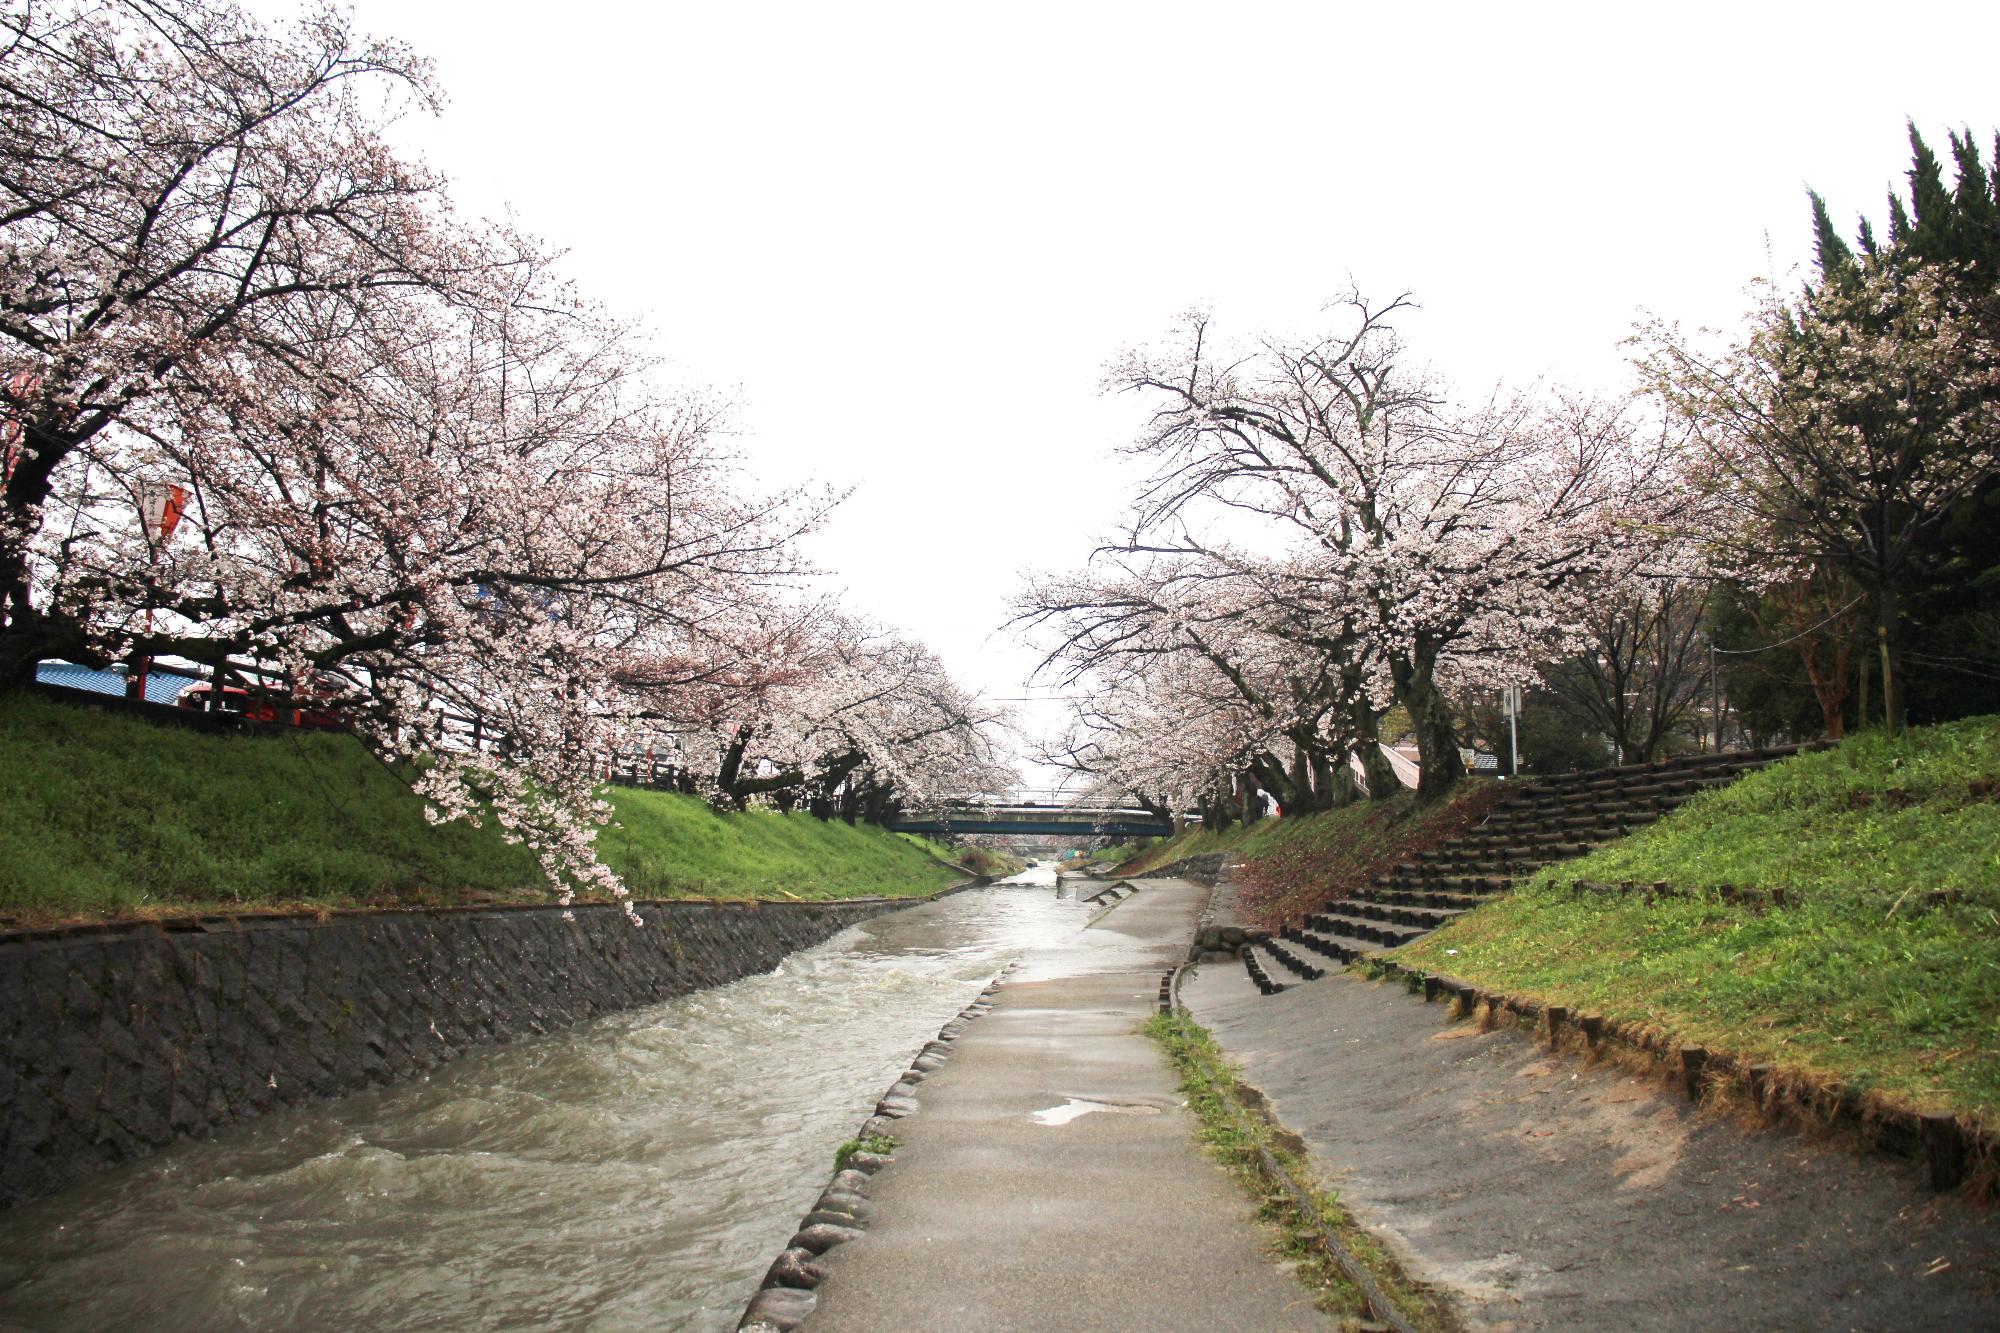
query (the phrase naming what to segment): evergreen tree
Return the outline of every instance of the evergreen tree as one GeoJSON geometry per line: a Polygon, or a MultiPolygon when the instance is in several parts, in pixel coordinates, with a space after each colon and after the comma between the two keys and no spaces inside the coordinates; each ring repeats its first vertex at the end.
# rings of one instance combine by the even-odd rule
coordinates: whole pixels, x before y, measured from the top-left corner
{"type": "MultiPolygon", "coordinates": [[[[1908,198],[1889,192],[1886,243],[1879,243],[1867,217],[1860,218],[1852,247],[1841,236],[1822,195],[1808,191],[1817,262],[1823,284],[1849,287],[1867,273],[1888,269],[1907,272],[1926,264],[1951,266],[1989,335],[2000,338],[2000,202],[2000,134],[1994,140],[1989,165],[1970,129],[1947,132],[1953,179],[1948,186],[1943,162],[1911,121],[1908,126],[1912,158],[1906,175],[1908,198]]],[[[1919,723],[2000,709],[2000,478],[1994,478],[1950,510],[1915,568],[1905,604],[1907,653],[1911,666],[1904,695],[1908,716],[1919,723]]]]}

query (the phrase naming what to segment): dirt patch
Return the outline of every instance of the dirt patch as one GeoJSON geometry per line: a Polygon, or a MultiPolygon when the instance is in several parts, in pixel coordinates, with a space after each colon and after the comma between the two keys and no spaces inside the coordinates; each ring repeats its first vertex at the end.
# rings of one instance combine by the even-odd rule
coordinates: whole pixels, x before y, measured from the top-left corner
{"type": "Polygon", "coordinates": [[[1326,900],[1353,895],[1400,862],[1456,839],[1485,820],[1508,793],[1504,783],[1483,782],[1465,787],[1446,807],[1422,811],[1406,798],[1360,808],[1357,822],[1342,825],[1339,837],[1300,837],[1242,858],[1233,877],[1239,881],[1239,911],[1242,922],[1271,930],[1300,921],[1306,912],[1319,910],[1326,900]]]}

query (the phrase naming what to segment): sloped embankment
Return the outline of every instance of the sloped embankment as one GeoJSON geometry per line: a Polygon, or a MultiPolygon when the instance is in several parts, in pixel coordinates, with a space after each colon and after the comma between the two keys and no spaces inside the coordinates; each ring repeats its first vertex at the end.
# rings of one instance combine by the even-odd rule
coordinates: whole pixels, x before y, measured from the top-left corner
{"type": "MultiPolygon", "coordinates": [[[[430,825],[420,799],[351,737],[324,733],[245,737],[206,734],[30,695],[0,695],[0,927],[220,911],[548,901],[531,858],[491,826],[430,825]]],[[[760,896],[815,898],[932,892],[951,883],[955,874],[912,840],[884,831],[773,813],[718,815],[695,798],[615,787],[610,792],[619,825],[600,836],[600,851],[639,897],[760,896]]]]}
{"type": "Polygon", "coordinates": [[[1242,924],[1274,930],[1318,908],[1325,899],[1357,893],[1396,864],[1448,842],[1480,823],[1507,794],[1506,783],[1463,782],[1447,804],[1431,810],[1418,809],[1411,793],[1309,816],[1265,819],[1216,834],[1197,829],[1155,846],[1128,861],[1120,873],[1134,878],[1181,862],[1220,853],[1237,859],[1235,911],[1242,924]]]}
{"type": "Polygon", "coordinates": [[[1791,1075],[1825,1079],[1918,1111],[1960,1115],[1990,1130],[2000,1126],[2000,720],[1982,718],[1912,732],[1892,740],[1873,734],[1790,760],[1702,795],[1662,821],[1576,861],[1547,867],[1513,891],[1394,955],[1404,967],[1448,974],[1476,986],[1662,1030],[1678,1043],[1708,1048],[1791,1075]]]}

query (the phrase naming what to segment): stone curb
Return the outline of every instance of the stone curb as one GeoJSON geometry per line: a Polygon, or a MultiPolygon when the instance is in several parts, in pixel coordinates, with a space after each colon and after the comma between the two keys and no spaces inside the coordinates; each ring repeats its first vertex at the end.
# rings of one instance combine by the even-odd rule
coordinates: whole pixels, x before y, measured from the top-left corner
{"type": "MultiPolygon", "coordinates": [[[[1314,1233],[1323,1249],[1360,1293],[1372,1319],[1394,1333],[1417,1333],[1377,1284],[1373,1276],[1334,1230],[1320,1222],[1318,1209],[1247,1126],[1244,1112],[1231,1097],[1219,1098],[1245,1140],[1256,1148],[1255,1170],[1266,1184],[1285,1193],[1292,1201],[1302,1223],[1314,1233]]],[[[1191,1016],[1179,993],[1186,972],[1200,964],[1186,961],[1168,970],[1161,980],[1159,1004],[1161,1013],[1191,1016]]],[[[1283,1129],[1267,1105],[1263,1112],[1271,1125],[1283,1129]]]]}
{"type": "Polygon", "coordinates": [[[1141,873],[1133,878],[1180,878],[1213,886],[1222,873],[1226,856],[1225,852],[1210,852],[1179,860],[1141,873]]]}
{"type": "MultiPolygon", "coordinates": [[[[864,1151],[851,1154],[847,1167],[836,1172],[800,1224],[800,1228],[771,1265],[739,1322],[740,1333],[786,1333],[801,1326],[816,1308],[816,1289],[824,1275],[816,1260],[831,1248],[863,1237],[872,1209],[867,1187],[872,1176],[895,1161],[893,1155],[878,1155],[864,1151]]],[[[992,1000],[1019,963],[1015,961],[995,975],[974,1001],[941,1027],[936,1038],[923,1045],[909,1068],[889,1087],[854,1135],[858,1141],[888,1134],[897,1121],[922,1109],[916,1093],[920,1083],[950,1058],[953,1046],[970,1022],[992,1010],[992,1000]]]]}
{"type": "Polygon", "coordinates": [[[1446,975],[1421,971],[1378,957],[1367,962],[1372,979],[1398,981],[1428,1002],[1443,997],[1464,1003],[1470,1017],[1484,1005],[1492,1022],[1511,1017],[1545,1033],[1552,1051],[1581,1047],[1591,1053],[1612,1045],[1651,1060],[1658,1072],[1674,1076],[1690,1101],[1698,1105],[1707,1094],[1731,1087],[1747,1095],[1768,1124],[1789,1112],[1810,1124],[1839,1128],[1881,1153],[1925,1161],[1931,1188],[1940,1193],[1954,1188],[1976,1173],[1990,1176],[2000,1169],[2000,1135],[1947,1114],[1927,1114],[1885,1103],[1833,1078],[1784,1074],[1772,1065],[1755,1064],[1740,1055],[1679,1042],[1662,1030],[1482,988],[1446,975]]]}

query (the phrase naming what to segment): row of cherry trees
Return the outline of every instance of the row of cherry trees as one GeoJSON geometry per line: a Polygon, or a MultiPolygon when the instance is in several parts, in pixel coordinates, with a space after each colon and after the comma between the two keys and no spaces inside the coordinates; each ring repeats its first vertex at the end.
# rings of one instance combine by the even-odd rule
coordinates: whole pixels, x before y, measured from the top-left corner
{"type": "Polygon", "coordinates": [[[1579,610],[1637,580],[1668,575],[1686,558],[1679,521],[1686,494],[1662,459],[1664,437],[1621,406],[1556,395],[1459,403],[1408,357],[1394,327],[1407,302],[1374,305],[1355,294],[1329,310],[1329,328],[1313,337],[1226,343],[1205,313],[1188,317],[1160,351],[1133,351],[1111,366],[1107,387],[1146,396],[1153,408],[1147,430],[1126,450],[1144,469],[1125,535],[1080,574],[1032,581],[1016,613],[1052,639],[1045,667],[1085,701],[1059,752],[1107,784],[1163,807],[1200,806],[1212,821],[1233,805],[1252,811],[1267,791],[1290,813],[1400,789],[1378,742],[1385,712],[1404,709],[1421,751],[1420,796],[1439,800],[1463,772],[1451,707],[1454,691],[1513,684],[1578,642],[1579,610]]]}
{"type": "Polygon", "coordinates": [[[359,36],[341,10],[317,8],[283,29],[268,29],[223,0],[60,0],[11,7],[0,21],[0,406],[5,426],[4,510],[0,510],[0,682],[25,684],[43,659],[260,661],[344,713],[382,754],[412,761],[437,817],[494,818],[533,848],[558,892],[624,890],[593,854],[602,757],[640,739],[674,747],[684,770],[728,804],[792,793],[835,809],[995,781],[987,710],[951,681],[934,653],[811,597],[796,544],[827,515],[833,496],[752,488],[724,438],[724,403],[661,383],[638,335],[558,278],[549,250],[515,230],[455,216],[438,177],[390,148],[386,127],[438,99],[427,66],[400,46],[359,36]],[[147,499],[180,517],[174,529],[138,521],[147,499]]]}
{"type": "Polygon", "coordinates": [[[1639,382],[1627,397],[1604,401],[1545,389],[1463,403],[1408,356],[1395,328],[1408,303],[1344,298],[1311,336],[1226,341],[1205,312],[1188,317],[1156,351],[1131,351],[1110,366],[1105,388],[1143,397],[1152,415],[1127,450],[1138,475],[1125,530],[1080,572],[1031,579],[1015,610],[1047,646],[1043,669],[1076,698],[1073,720],[1047,756],[1092,777],[1097,797],[1137,799],[1161,811],[1198,808],[1211,823],[1256,814],[1267,793],[1289,814],[1401,789],[1379,744],[1390,710],[1420,750],[1419,799],[1438,800],[1466,773],[1460,748],[1498,687],[1533,687],[1585,719],[1622,760],[1652,758],[1715,685],[1706,663],[1720,601],[1769,615],[1744,631],[1799,657],[1832,735],[1842,734],[1853,622],[1870,620],[1885,721],[1902,721],[1904,596],[1919,575],[1991,588],[2000,578],[1962,550],[2000,487],[2000,292],[1990,260],[2000,249],[2000,147],[1991,174],[1958,135],[1959,190],[1946,193],[1915,130],[1914,205],[1880,246],[1864,227],[1859,257],[1822,232],[1820,279],[1794,301],[1768,291],[1740,338],[1719,339],[1656,323],[1637,337],[1639,382]]]}

